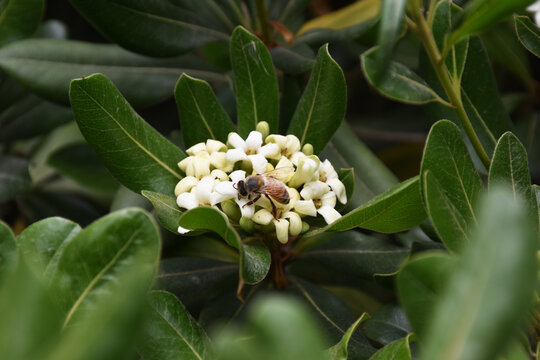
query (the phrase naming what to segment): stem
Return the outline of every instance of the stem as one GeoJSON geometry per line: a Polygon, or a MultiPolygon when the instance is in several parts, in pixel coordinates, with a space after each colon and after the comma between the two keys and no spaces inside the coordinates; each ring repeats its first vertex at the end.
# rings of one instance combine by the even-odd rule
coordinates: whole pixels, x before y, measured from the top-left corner
{"type": "Polygon", "coordinates": [[[418,28],[418,34],[423,44],[431,63],[444,90],[454,108],[460,122],[476,152],[486,169],[489,169],[490,160],[473,128],[465,109],[461,97],[461,89],[459,81],[455,81],[451,78],[434,39],[433,34],[427,23],[422,10],[417,1],[413,1],[410,8],[413,18],[417,24],[418,28]]]}
{"type": "Polygon", "coordinates": [[[268,21],[268,14],[267,9],[265,4],[265,0],[255,0],[257,16],[260,25],[261,35],[262,39],[265,44],[269,44],[271,40],[270,31],[270,27],[268,21]]]}

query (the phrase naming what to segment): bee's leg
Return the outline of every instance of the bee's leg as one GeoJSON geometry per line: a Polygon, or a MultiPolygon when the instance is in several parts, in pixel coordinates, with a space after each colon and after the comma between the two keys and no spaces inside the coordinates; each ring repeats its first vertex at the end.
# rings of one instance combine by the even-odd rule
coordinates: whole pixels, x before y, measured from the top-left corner
{"type": "Polygon", "coordinates": [[[265,193],[265,195],[268,199],[270,202],[272,206],[272,214],[276,220],[277,218],[277,210],[276,206],[273,201],[268,194],[265,193]]]}
{"type": "Polygon", "coordinates": [[[242,206],[243,207],[250,205],[251,205],[257,201],[261,196],[261,194],[258,194],[255,198],[250,201],[242,206]]]}

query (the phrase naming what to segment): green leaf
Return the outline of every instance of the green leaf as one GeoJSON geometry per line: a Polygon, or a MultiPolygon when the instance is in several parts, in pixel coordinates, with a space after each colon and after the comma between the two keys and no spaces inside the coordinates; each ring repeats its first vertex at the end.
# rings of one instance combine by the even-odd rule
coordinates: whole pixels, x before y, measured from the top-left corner
{"type": "Polygon", "coordinates": [[[306,263],[312,269],[331,269],[336,271],[341,274],[349,274],[356,278],[363,278],[370,279],[376,274],[387,274],[396,272],[403,261],[408,257],[409,249],[397,246],[389,242],[354,231],[348,231],[333,236],[304,251],[298,249],[294,252],[300,252],[295,257],[294,264],[301,263],[306,263]]]}
{"type": "Polygon", "coordinates": [[[172,195],[175,185],[182,176],[177,168],[177,162],[185,157],[184,153],[156,131],[135,112],[109,80],[101,74],[96,74],[89,77],[72,81],[70,89],[70,97],[75,118],[83,135],[99,156],[112,174],[124,185],[137,193],[144,189],[172,195]]]}
{"type": "Polygon", "coordinates": [[[200,142],[206,142],[207,139],[213,139],[226,143],[228,134],[236,130],[234,125],[218,101],[211,87],[204,81],[193,78],[187,75],[183,74],[178,81],[175,90],[175,97],[180,118],[184,141],[186,148],[200,142]]]}
{"type": "Polygon", "coordinates": [[[538,57],[540,57],[540,29],[531,21],[529,17],[525,16],[514,16],[515,28],[517,35],[519,40],[525,48],[538,57]]]}
{"type": "Polygon", "coordinates": [[[315,55],[312,49],[304,43],[299,43],[297,42],[290,46],[278,46],[269,50],[275,67],[288,74],[298,75],[311,69],[315,63],[315,55]]]}
{"type": "Polygon", "coordinates": [[[0,155],[0,203],[5,202],[22,193],[28,190],[31,185],[31,179],[28,170],[28,165],[27,161],[17,157],[0,155]]]}
{"type": "Polygon", "coordinates": [[[530,4],[533,0],[472,0],[467,3],[461,16],[459,27],[449,36],[448,43],[452,45],[468,36],[479,32],[495,24],[506,17],[510,16],[513,13],[524,9],[526,5],[530,4]]]}
{"type": "Polygon", "coordinates": [[[418,175],[399,184],[345,215],[327,226],[310,232],[303,236],[312,236],[323,232],[332,231],[344,231],[358,227],[384,233],[390,233],[402,231],[409,229],[419,224],[424,220],[426,216],[422,202],[418,175]]]}
{"type": "Polygon", "coordinates": [[[330,359],[335,360],[347,360],[348,356],[348,345],[353,333],[354,333],[360,323],[369,318],[369,315],[365,312],[358,320],[351,325],[343,336],[341,340],[335,345],[328,349],[328,351],[330,354],[330,359]]]}
{"type": "Polygon", "coordinates": [[[144,190],[140,193],[149,200],[152,204],[155,210],[157,219],[162,226],[173,233],[178,235],[178,226],[179,220],[183,213],[179,208],[176,202],[175,198],[162,194],[150,191],[144,190]]]}
{"type": "Polygon", "coordinates": [[[194,230],[207,230],[215,232],[229,245],[238,250],[240,257],[240,276],[243,281],[248,284],[255,284],[263,280],[268,272],[270,267],[270,253],[264,244],[256,240],[248,243],[243,243],[240,237],[234,228],[229,222],[225,214],[218,210],[210,207],[198,207],[184,213],[180,219],[179,225],[187,229],[194,230]]]}
{"type": "Polygon", "coordinates": [[[456,258],[443,253],[426,253],[407,263],[398,274],[397,279],[397,290],[401,305],[403,306],[413,330],[418,336],[420,340],[429,335],[427,328],[428,324],[431,320],[437,301],[443,297],[443,292],[446,287],[451,273],[456,267],[456,258]]]}
{"type": "Polygon", "coordinates": [[[34,95],[29,94],[14,102],[5,110],[0,115],[0,141],[10,141],[24,139],[28,139],[38,135],[44,134],[59,126],[71,121],[73,118],[72,112],[69,108],[45,101],[34,95]]]}
{"type": "Polygon", "coordinates": [[[527,153],[524,147],[515,135],[510,132],[506,132],[499,140],[494,152],[489,172],[488,183],[490,188],[496,186],[503,184],[508,186],[512,192],[514,198],[520,198],[524,199],[527,206],[527,212],[535,226],[538,230],[538,206],[536,196],[531,186],[531,181],[527,157],[527,153]]]}
{"type": "Polygon", "coordinates": [[[137,282],[143,286],[149,286],[157,269],[157,263],[160,251],[160,238],[157,227],[150,216],[142,210],[131,208],[113,213],[96,221],[72,238],[64,248],[51,278],[51,282],[55,297],[64,315],[64,327],[73,323],[77,317],[83,315],[92,309],[92,304],[108,294],[107,289],[114,289],[118,280],[124,275],[135,271],[138,277],[137,282]]]}
{"type": "Polygon", "coordinates": [[[367,319],[363,326],[366,336],[370,339],[382,345],[387,345],[392,342],[406,336],[411,330],[406,314],[402,308],[392,304],[388,304],[375,311],[371,317],[367,319]]]}
{"type": "Polygon", "coordinates": [[[216,341],[221,360],[246,360],[250,359],[271,360],[277,359],[284,360],[294,360],[303,359],[318,360],[329,359],[324,350],[325,342],[313,318],[306,307],[297,300],[274,294],[258,298],[249,311],[246,323],[242,328],[229,327],[226,332],[222,332],[216,341]]]}
{"type": "Polygon", "coordinates": [[[411,335],[408,335],[391,343],[382,348],[375,354],[369,360],[385,360],[389,359],[396,360],[411,360],[412,358],[410,346],[410,341],[411,335]]]}
{"type": "Polygon", "coordinates": [[[378,79],[378,48],[375,47],[365,52],[361,55],[362,69],[366,80],[382,95],[394,100],[410,104],[424,104],[435,101],[444,103],[444,101],[426,82],[426,81],[404,65],[393,61],[389,63],[388,68],[382,78],[378,79]]]}
{"type": "MultiPolygon", "coordinates": [[[[212,259],[197,257],[186,257],[185,256],[165,259],[160,262],[160,270],[155,279],[154,288],[167,291],[176,295],[181,302],[185,306],[192,312],[196,312],[215,295],[216,287],[223,287],[224,280],[229,279],[233,279],[238,277],[238,264],[234,262],[217,261],[212,259]]],[[[207,247],[212,245],[210,242],[204,242],[207,247]]],[[[198,237],[193,240],[201,240],[198,237]]]]}
{"type": "Polygon", "coordinates": [[[344,76],[340,67],[330,55],[328,51],[328,45],[324,45],[319,50],[317,57],[317,61],[313,69],[308,83],[292,118],[288,131],[288,133],[295,135],[300,139],[302,145],[309,143],[313,145],[315,155],[319,154],[330,140],[340,125],[345,114],[346,106],[346,85],[344,76]]]}
{"type": "Polygon", "coordinates": [[[224,80],[223,76],[212,71],[210,67],[202,65],[199,59],[189,56],[166,59],[155,59],[133,54],[115,45],[107,44],[95,44],[73,41],[49,39],[30,39],[14,43],[0,50],[0,67],[27,88],[44,98],[64,104],[69,104],[68,90],[71,80],[98,73],[103,73],[113,81],[131,104],[142,107],[162,102],[171,96],[178,77],[183,73],[211,80],[224,80]]]}
{"type": "Polygon", "coordinates": [[[24,258],[26,263],[33,268],[36,273],[48,280],[56,270],[60,258],[67,244],[81,231],[81,227],[77,224],[69,220],[58,217],[52,217],[34,223],[27,227],[17,238],[20,254],[24,258]]]}
{"type": "Polygon", "coordinates": [[[112,176],[95,152],[87,143],[74,143],[61,148],[50,155],[48,159],[48,164],[57,170],[61,174],[72,179],[82,185],[93,189],[105,191],[113,191],[117,189],[119,185],[117,181],[112,176]]]}
{"type": "Polygon", "coordinates": [[[151,291],[149,299],[151,311],[143,329],[142,343],[139,343],[138,350],[143,359],[148,360],[191,359],[196,360],[213,359],[212,351],[209,338],[204,331],[196,322],[185,308],[174,295],[164,291],[151,291]]]}
{"type": "Polygon", "coordinates": [[[233,33],[230,45],[231,62],[235,79],[238,117],[238,132],[242,137],[246,137],[250,131],[254,130],[258,122],[265,121],[270,125],[270,133],[276,133],[278,128],[279,104],[279,97],[277,79],[269,52],[262,41],[242,27],[237,27],[233,33]]]}
{"type": "Polygon", "coordinates": [[[120,186],[113,198],[110,208],[110,212],[116,211],[122,209],[129,207],[137,207],[142,208],[150,212],[153,208],[152,204],[143,196],[140,194],[136,193],[121,185],[120,186]]]}
{"type": "Polygon", "coordinates": [[[157,2],[141,2],[133,0],[128,0],[117,3],[106,0],[100,0],[89,2],[85,0],[70,0],[71,4],[96,28],[114,42],[130,50],[152,56],[172,56],[187,52],[208,42],[219,40],[228,41],[230,32],[233,26],[228,19],[233,17],[224,11],[230,7],[225,3],[218,5],[214,0],[201,2],[168,0],[157,2]]]}
{"type": "Polygon", "coordinates": [[[4,273],[8,269],[14,266],[17,260],[17,250],[16,246],[15,237],[11,229],[7,224],[0,220],[0,275],[4,273]]]}
{"type": "Polygon", "coordinates": [[[382,8],[381,10],[377,41],[378,49],[376,57],[375,70],[376,77],[382,75],[386,71],[389,64],[393,49],[398,40],[402,26],[407,0],[382,0],[382,8]]]}
{"type": "Polygon", "coordinates": [[[467,240],[468,229],[476,223],[475,210],[477,199],[483,188],[482,183],[468,152],[459,130],[451,121],[441,120],[433,125],[427,139],[421,166],[422,180],[422,187],[426,209],[436,231],[443,242],[451,251],[458,252],[467,240]]]}
{"type": "Polygon", "coordinates": [[[12,42],[32,35],[37,29],[44,11],[44,0],[5,0],[0,5],[0,47],[12,42]]]}
{"type": "Polygon", "coordinates": [[[437,304],[426,328],[426,336],[421,359],[493,359],[504,351],[514,338],[529,314],[529,310],[533,304],[534,294],[537,282],[537,258],[536,254],[538,238],[527,214],[525,203],[519,196],[517,200],[507,187],[493,187],[483,202],[479,212],[478,226],[471,235],[471,243],[464,252],[452,275],[447,288],[437,304]]]}

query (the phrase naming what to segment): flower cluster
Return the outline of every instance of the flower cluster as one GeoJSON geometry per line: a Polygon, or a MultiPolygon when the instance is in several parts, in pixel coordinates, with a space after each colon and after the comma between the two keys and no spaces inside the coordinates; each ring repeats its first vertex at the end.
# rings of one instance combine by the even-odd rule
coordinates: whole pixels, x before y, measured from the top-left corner
{"type": "MultiPolygon", "coordinates": [[[[265,123],[259,123],[257,129],[262,131],[252,131],[245,140],[236,133],[229,133],[227,144],[214,140],[208,140],[204,143],[198,143],[187,150],[188,157],[179,162],[178,167],[187,174],[176,186],[175,191],[178,206],[187,210],[202,206],[211,206],[219,208],[234,221],[239,221],[245,231],[256,229],[275,231],[278,239],[281,243],[288,243],[289,235],[296,236],[310,227],[301,219],[307,216],[315,217],[320,214],[328,224],[342,216],[335,208],[337,200],[345,205],[347,200],[345,188],[329,160],[322,161],[314,155],[312,145],[306,144],[302,149],[299,139],[293,135],[262,135],[269,126],[265,123]]],[[[190,231],[179,226],[179,234],[190,231]]]]}

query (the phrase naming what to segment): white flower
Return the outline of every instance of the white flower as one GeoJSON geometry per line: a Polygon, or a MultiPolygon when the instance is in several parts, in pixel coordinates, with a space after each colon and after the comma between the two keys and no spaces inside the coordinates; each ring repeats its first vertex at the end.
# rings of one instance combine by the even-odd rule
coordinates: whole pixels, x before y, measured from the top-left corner
{"type": "Polygon", "coordinates": [[[305,156],[298,161],[296,170],[289,182],[289,186],[296,188],[300,187],[301,185],[312,181],[318,179],[318,172],[320,161],[317,156],[313,155],[309,156],[305,156]]]}
{"type": "Polygon", "coordinates": [[[540,1],[536,1],[536,2],[527,7],[527,11],[535,13],[534,14],[534,18],[537,25],[538,26],[540,26],[540,1]]]}
{"type": "Polygon", "coordinates": [[[313,208],[315,208],[317,213],[323,216],[328,225],[342,216],[335,208],[336,202],[336,194],[323,182],[319,181],[315,181],[305,184],[300,194],[307,202],[298,201],[295,205],[295,210],[300,213],[313,216],[313,208]]]}
{"type": "Polygon", "coordinates": [[[294,135],[287,135],[287,136],[272,134],[266,138],[265,143],[274,143],[278,145],[279,151],[274,159],[280,159],[282,156],[288,159],[290,159],[293,154],[300,151],[301,148],[299,139],[294,135]]]}
{"type": "Polygon", "coordinates": [[[228,141],[234,148],[227,151],[226,158],[229,162],[234,163],[240,160],[249,160],[251,163],[254,171],[258,173],[262,173],[266,172],[267,164],[268,162],[266,158],[275,157],[279,152],[279,146],[273,143],[262,146],[263,141],[261,132],[253,131],[250,133],[245,141],[236,133],[233,132],[229,134],[228,141]]]}
{"type": "Polygon", "coordinates": [[[263,225],[268,225],[271,221],[274,224],[278,241],[282,243],[287,243],[289,234],[293,236],[300,234],[302,227],[302,221],[299,215],[293,211],[286,211],[280,214],[276,220],[269,210],[265,209],[260,209],[252,217],[253,222],[263,225]]]}
{"type": "Polygon", "coordinates": [[[219,141],[210,139],[203,143],[198,143],[186,150],[189,156],[178,163],[179,168],[186,173],[187,176],[191,176],[199,179],[210,174],[211,172],[211,168],[218,169],[227,172],[232,171],[234,164],[226,160],[226,155],[225,150],[227,150],[226,145],[219,141]]]}
{"type": "Polygon", "coordinates": [[[222,181],[216,184],[214,189],[216,194],[213,198],[213,205],[217,204],[230,199],[234,199],[240,208],[241,209],[242,217],[251,218],[255,211],[255,205],[253,204],[245,206],[250,200],[241,198],[238,197],[238,191],[236,188],[238,181],[245,179],[246,175],[245,171],[241,170],[237,170],[229,174],[229,178],[233,181],[222,181]]]}
{"type": "Polygon", "coordinates": [[[340,181],[338,175],[334,169],[332,165],[328,159],[327,159],[319,165],[319,180],[328,184],[332,190],[336,195],[339,201],[343,204],[347,203],[347,199],[346,190],[344,184],[340,181]]]}

